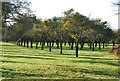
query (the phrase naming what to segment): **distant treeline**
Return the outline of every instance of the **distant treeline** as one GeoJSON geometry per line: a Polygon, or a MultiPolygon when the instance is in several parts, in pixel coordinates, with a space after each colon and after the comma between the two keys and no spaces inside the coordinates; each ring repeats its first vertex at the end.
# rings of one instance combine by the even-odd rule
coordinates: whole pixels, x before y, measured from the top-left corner
{"type": "Polygon", "coordinates": [[[57,45],[57,47],[60,43],[61,52],[60,52],[62,55],[62,47],[63,43],[71,45],[71,49],[73,49],[73,45],[75,42],[76,50],[76,57],[78,57],[78,44],[80,44],[81,48],[80,46],[81,51],[85,43],[89,43],[88,44],[93,51],[95,46],[99,45],[99,50],[101,46],[100,45],[102,44],[104,49],[104,44],[108,42],[112,42],[114,47],[115,43],[119,43],[120,38],[120,34],[119,30],[117,31],[113,31],[107,21],[104,21],[100,19],[91,19],[88,17],[83,15],[78,12],[76,12],[72,9],[69,10],[64,12],[64,16],[62,17],[53,17],[52,19],[40,20],[42,19],[37,19],[35,15],[30,13],[32,12],[31,11],[29,7],[29,2],[21,2],[21,3],[13,1],[14,2],[6,2],[2,5],[3,10],[2,17],[3,15],[3,20],[2,27],[3,25],[2,32],[2,40],[5,42],[14,41],[12,42],[17,42],[17,45],[21,45],[22,47],[22,44],[27,45],[27,48],[29,44],[27,43],[30,43],[30,47],[32,48],[32,43],[35,42],[36,42],[36,48],[37,48],[39,41],[42,45],[42,50],[45,43],[45,42],[49,43],[50,47],[50,51],[51,51],[51,47],[54,43],[54,41],[57,45]],[[21,11],[23,10],[26,10],[26,12],[21,11]]]}

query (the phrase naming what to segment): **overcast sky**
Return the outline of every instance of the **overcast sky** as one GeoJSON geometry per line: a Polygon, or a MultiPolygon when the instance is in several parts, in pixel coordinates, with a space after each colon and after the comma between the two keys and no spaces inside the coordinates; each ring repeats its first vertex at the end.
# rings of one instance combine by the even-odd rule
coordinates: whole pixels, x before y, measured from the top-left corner
{"type": "Polygon", "coordinates": [[[72,8],[76,11],[74,12],[78,12],[86,16],[90,16],[90,18],[100,18],[104,20],[108,21],[113,29],[117,29],[118,27],[118,16],[114,14],[118,13],[117,12],[117,7],[113,6],[112,2],[115,2],[115,0],[30,0],[28,1],[32,2],[31,7],[34,12],[35,10],[34,14],[35,13],[37,17],[44,19],[42,20],[46,19],[51,18],[55,16],[59,16],[63,15],[62,12],[66,11],[72,8]]]}

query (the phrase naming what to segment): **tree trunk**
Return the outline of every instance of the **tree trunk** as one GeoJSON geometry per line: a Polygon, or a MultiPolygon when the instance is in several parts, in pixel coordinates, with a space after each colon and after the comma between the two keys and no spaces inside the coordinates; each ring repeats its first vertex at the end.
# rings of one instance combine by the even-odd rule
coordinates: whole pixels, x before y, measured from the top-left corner
{"type": "Polygon", "coordinates": [[[78,40],[76,43],[76,57],[78,57],[78,40]]]}
{"type": "Polygon", "coordinates": [[[44,41],[42,41],[42,45],[41,50],[45,49],[44,48],[44,41]]]}
{"type": "Polygon", "coordinates": [[[29,46],[29,41],[27,39],[27,49],[29,46]]]}
{"type": "Polygon", "coordinates": [[[74,44],[73,40],[72,42],[71,49],[73,49],[74,44]]]}
{"type": "Polygon", "coordinates": [[[57,48],[59,48],[59,43],[60,42],[56,41],[57,48]]]}
{"type": "Polygon", "coordinates": [[[20,46],[22,44],[20,44],[21,42],[20,38],[17,42],[17,45],[20,46]]]}
{"type": "Polygon", "coordinates": [[[62,42],[60,42],[60,54],[62,54],[62,42]]]}
{"type": "Polygon", "coordinates": [[[103,48],[105,48],[105,42],[103,42],[103,48]]]}
{"type": "Polygon", "coordinates": [[[30,47],[33,48],[32,43],[33,45],[33,39],[31,39],[30,47]]]}
{"type": "Polygon", "coordinates": [[[45,41],[43,41],[43,45],[45,46],[45,41]]]}
{"type": "Polygon", "coordinates": [[[65,40],[64,46],[66,46],[66,42],[65,40]]]}
{"type": "Polygon", "coordinates": [[[51,41],[48,43],[50,44],[49,47],[49,52],[51,52],[51,41]]]}
{"type": "Polygon", "coordinates": [[[49,46],[49,42],[47,40],[47,48],[49,46]]]}
{"type": "Polygon", "coordinates": [[[92,51],[94,51],[94,41],[93,44],[92,42],[93,46],[92,51]]]}
{"type": "Polygon", "coordinates": [[[36,42],[36,50],[38,47],[39,42],[36,42]]]}
{"type": "Polygon", "coordinates": [[[69,40],[68,43],[70,47],[71,45],[71,44],[69,40]]]}
{"type": "Polygon", "coordinates": [[[89,41],[90,47],[88,48],[92,49],[92,43],[90,42],[89,41]]]}
{"type": "Polygon", "coordinates": [[[25,45],[26,41],[24,39],[24,47],[27,46],[25,45]]]}
{"type": "Polygon", "coordinates": [[[113,41],[112,40],[113,46],[115,46],[115,42],[113,41]]]}
{"type": "Polygon", "coordinates": [[[99,51],[101,49],[101,45],[99,41],[99,51]]]}
{"type": "Polygon", "coordinates": [[[54,41],[52,41],[52,47],[54,47],[54,41]]]}
{"type": "Polygon", "coordinates": [[[17,44],[19,47],[18,41],[17,44]]]}
{"type": "Polygon", "coordinates": [[[82,41],[80,50],[82,50],[84,45],[84,41],[83,43],[82,41]]]}
{"type": "Polygon", "coordinates": [[[17,40],[17,44],[19,47],[19,42],[17,40]]]}
{"type": "Polygon", "coordinates": [[[95,43],[95,47],[97,47],[97,40],[95,43]]]}
{"type": "Polygon", "coordinates": [[[91,45],[89,44],[91,43],[87,42],[88,47],[91,45]]]}
{"type": "Polygon", "coordinates": [[[42,44],[41,40],[40,42],[40,46],[42,44]]]}
{"type": "Polygon", "coordinates": [[[23,46],[23,40],[21,40],[21,46],[23,46]]]}

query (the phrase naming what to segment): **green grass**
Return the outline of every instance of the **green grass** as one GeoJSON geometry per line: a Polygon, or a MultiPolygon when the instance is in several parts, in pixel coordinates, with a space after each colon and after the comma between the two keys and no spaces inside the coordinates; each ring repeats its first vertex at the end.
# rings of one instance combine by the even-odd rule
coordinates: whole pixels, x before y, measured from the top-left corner
{"type": "Polygon", "coordinates": [[[2,45],[2,54],[0,59],[2,60],[2,65],[0,70],[2,73],[2,77],[5,78],[21,78],[30,79],[28,78],[37,79],[83,79],[81,78],[88,79],[118,79],[118,65],[119,67],[118,59],[117,57],[111,54],[107,53],[107,52],[110,47],[111,46],[106,47],[106,49],[101,49],[101,51],[100,52],[97,47],[93,53],[89,48],[88,50],[87,44],[83,50],[79,50],[79,56],[77,59],[75,56],[75,50],[70,50],[70,47],[66,46],[63,47],[63,55],[59,54],[60,49],[56,49],[56,47],[53,48],[51,53],[50,51],[49,53],[49,48],[45,47],[44,51],[43,49],[42,51],[40,47],[37,49],[33,48],[29,48],[17,46],[11,43],[5,43],[1,42],[0,45],[2,45]]]}

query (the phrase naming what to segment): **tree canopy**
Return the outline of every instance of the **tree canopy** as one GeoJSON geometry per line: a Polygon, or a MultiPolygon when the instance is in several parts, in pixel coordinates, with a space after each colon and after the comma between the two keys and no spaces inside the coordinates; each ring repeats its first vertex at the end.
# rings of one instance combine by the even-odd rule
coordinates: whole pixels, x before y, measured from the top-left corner
{"type": "MultiPolygon", "coordinates": [[[[62,44],[66,42],[71,43],[72,43],[72,48],[74,43],[75,43],[76,49],[76,57],[78,57],[78,52],[79,46],[78,47],[79,42],[82,50],[83,47],[85,42],[89,43],[93,47],[92,49],[94,52],[94,44],[97,43],[103,43],[111,41],[118,42],[119,38],[119,34],[118,32],[114,32],[110,27],[110,26],[107,21],[104,21],[100,19],[91,19],[88,17],[78,12],[75,12],[74,9],[71,9],[67,11],[64,11],[64,16],[62,17],[54,17],[50,19],[43,20],[39,19],[33,14],[30,12],[32,12],[29,7],[30,6],[30,2],[21,2],[13,1],[9,2],[3,2],[2,8],[3,12],[2,14],[3,18],[3,41],[13,41],[24,40],[28,42],[29,42],[29,40],[36,42],[38,46],[38,42],[42,42],[42,46],[46,42],[50,42],[50,52],[51,50],[51,42],[56,42],[56,43],[58,46],[60,42],[60,49],[61,49],[60,53],[62,54],[62,44]]],[[[41,47],[43,48],[43,46],[41,47]]]]}

